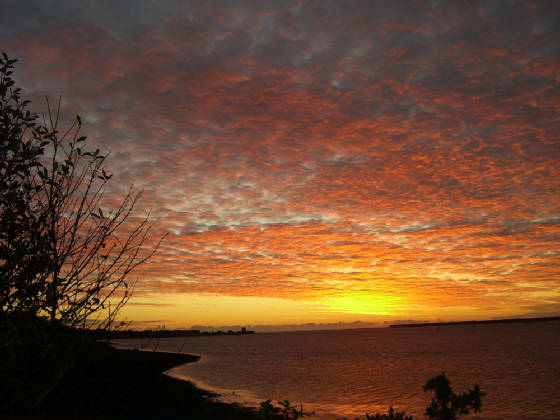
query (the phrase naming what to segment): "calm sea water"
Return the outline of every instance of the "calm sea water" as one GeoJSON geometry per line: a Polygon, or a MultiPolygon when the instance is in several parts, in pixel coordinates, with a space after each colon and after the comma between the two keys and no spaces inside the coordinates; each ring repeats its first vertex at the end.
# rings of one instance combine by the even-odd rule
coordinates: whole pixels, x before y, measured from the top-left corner
{"type": "MultiPolygon", "coordinates": [[[[183,352],[202,356],[199,362],[179,366],[167,372],[172,376],[193,381],[200,387],[218,392],[224,401],[236,401],[255,406],[261,401],[268,399],[275,401],[287,399],[294,403],[303,403],[305,410],[314,410],[319,418],[353,417],[387,410],[390,404],[421,420],[431,395],[423,393],[422,386],[430,378],[445,371],[456,393],[462,393],[477,383],[487,395],[483,400],[483,412],[466,418],[491,419],[560,419],[560,321],[528,324],[477,325],[394,329],[371,329],[278,333],[259,333],[255,335],[199,337],[160,339],[156,350],[177,352],[184,343],[183,352]]],[[[147,340],[116,340],[118,346],[140,348],[147,340]]],[[[154,340],[146,347],[153,348],[154,340]]]]}

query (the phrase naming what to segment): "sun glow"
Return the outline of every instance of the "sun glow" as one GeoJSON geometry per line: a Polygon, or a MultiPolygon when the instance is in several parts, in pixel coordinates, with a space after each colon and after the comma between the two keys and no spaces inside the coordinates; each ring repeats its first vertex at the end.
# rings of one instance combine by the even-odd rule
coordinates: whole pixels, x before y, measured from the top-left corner
{"type": "Polygon", "coordinates": [[[406,298],[380,294],[357,294],[352,294],[326,298],[324,302],[330,311],[337,312],[370,315],[393,315],[402,305],[406,304],[406,298]]]}

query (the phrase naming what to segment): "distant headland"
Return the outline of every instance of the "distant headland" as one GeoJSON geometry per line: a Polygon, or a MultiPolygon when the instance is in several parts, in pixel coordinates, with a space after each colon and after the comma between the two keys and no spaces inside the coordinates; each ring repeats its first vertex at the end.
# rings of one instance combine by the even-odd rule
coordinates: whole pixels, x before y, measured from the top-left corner
{"type": "Polygon", "coordinates": [[[454,321],[456,322],[439,322],[417,323],[395,324],[389,325],[390,328],[398,328],[421,327],[443,326],[462,325],[492,324],[515,323],[545,322],[548,321],[560,321],[560,316],[555,317],[526,318],[512,318],[508,319],[488,320],[454,321]]]}
{"type": "Polygon", "coordinates": [[[197,329],[176,329],[170,330],[164,329],[128,330],[123,330],[101,331],[94,330],[90,331],[90,335],[98,335],[98,338],[108,338],[112,339],[125,338],[159,338],[182,337],[212,336],[223,335],[246,335],[255,334],[255,331],[249,330],[243,327],[238,330],[229,330],[225,331],[221,330],[211,331],[201,331],[197,329]]]}

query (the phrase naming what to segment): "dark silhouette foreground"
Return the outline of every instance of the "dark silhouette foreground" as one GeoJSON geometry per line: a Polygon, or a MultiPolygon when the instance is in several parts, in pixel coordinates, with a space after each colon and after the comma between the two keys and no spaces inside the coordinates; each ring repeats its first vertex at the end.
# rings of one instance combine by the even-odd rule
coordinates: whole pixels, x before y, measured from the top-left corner
{"type": "Polygon", "coordinates": [[[116,349],[105,343],[96,343],[70,329],[53,329],[45,322],[38,320],[25,320],[25,329],[20,328],[24,321],[18,320],[5,328],[9,334],[2,334],[3,344],[0,348],[0,379],[3,390],[0,394],[0,418],[39,418],[144,419],[166,418],[171,419],[225,419],[256,418],[255,411],[235,404],[220,403],[210,399],[214,394],[199,389],[189,382],[172,378],[161,373],[175,366],[198,360],[196,356],[181,354],[116,349]]]}

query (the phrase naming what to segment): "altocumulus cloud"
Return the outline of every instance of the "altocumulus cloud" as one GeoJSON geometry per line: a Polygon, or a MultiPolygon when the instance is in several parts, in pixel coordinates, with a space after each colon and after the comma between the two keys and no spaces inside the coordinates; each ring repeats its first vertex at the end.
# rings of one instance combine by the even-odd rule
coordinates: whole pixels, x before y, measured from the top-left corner
{"type": "Polygon", "coordinates": [[[132,183],[145,189],[144,211],[151,207],[155,231],[171,233],[157,257],[142,270],[138,293],[213,293],[317,300],[349,294],[404,297],[413,315],[428,307],[515,308],[520,313],[558,313],[560,282],[560,112],[560,7],[557,2],[473,1],[468,8],[452,2],[337,2],[275,1],[242,2],[126,2],[4,2],[0,16],[0,35],[5,52],[18,59],[17,80],[38,107],[44,107],[43,96],[63,97],[64,113],[83,115],[87,134],[104,149],[110,150],[117,191],[132,183]]]}

